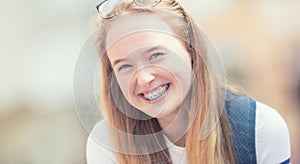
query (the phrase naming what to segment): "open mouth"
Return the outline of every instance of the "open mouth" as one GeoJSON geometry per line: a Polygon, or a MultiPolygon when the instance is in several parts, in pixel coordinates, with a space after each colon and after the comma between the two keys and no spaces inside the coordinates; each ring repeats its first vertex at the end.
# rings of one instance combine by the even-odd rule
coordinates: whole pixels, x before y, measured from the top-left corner
{"type": "Polygon", "coordinates": [[[157,99],[164,95],[168,90],[170,86],[170,83],[166,83],[168,84],[165,84],[159,87],[152,91],[145,93],[141,93],[140,96],[149,101],[152,101],[157,99]]]}

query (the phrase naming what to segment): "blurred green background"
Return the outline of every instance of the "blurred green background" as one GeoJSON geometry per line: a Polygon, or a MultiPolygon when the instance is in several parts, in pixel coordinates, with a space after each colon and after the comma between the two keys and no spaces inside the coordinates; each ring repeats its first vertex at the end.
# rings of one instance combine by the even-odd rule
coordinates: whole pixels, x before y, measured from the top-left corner
{"type": "MultiPolygon", "coordinates": [[[[93,30],[91,20],[96,14],[95,6],[100,1],[42,0],[1,0],[0,11],[0,41],[1,45],[0,58],[0,163],[7,164],[80,164],[85,163],[85,145],[88,134],[81,124],[76,113],[73,97],[72,85],[73,73],[80,48],[93,30]]],[[[196,21],[212,39],[223,58],[227,73],[232,81],[244,88],[250,96],[275,108],[281,113],[288,125],[291,137],[292,149],[292,163],[300,163],[299,123],[300,113],[300,23],[300,1],[292,0],[212,0],[208,1],[200,0],[181,0],[196,21]]]]}

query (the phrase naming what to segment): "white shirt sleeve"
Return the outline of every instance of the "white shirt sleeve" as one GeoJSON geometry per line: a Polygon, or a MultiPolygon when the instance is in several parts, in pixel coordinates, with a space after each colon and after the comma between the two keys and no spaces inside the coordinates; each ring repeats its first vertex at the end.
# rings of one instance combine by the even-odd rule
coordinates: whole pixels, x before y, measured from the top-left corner
{"type": "Polygon", "coordinates": [[[105,145],[109,145],[110,143],[107,144],[107,142],[111,142],[109,141],[108,130],[105,121],[103,120],[96,124],[92,131],[90,133],[87,141],[86,150],[86,156],[87,164],[97,164],[101,163],[108,164],[116,164],[118,163],[114,152],[105,147],[103,143],[100,142],[105,142],[105,145]]]}
{"type": "Polygon", "coordinates": [[[289,163],[290,155],[290,139],[289,135],[288,128],[284,120],[278,112],[270,107],[257,101],[256,106],[256,137],[255,135],[256,143],[256,155],[258,164],[267,164],[282,163],[284,162],[289,163]]]}

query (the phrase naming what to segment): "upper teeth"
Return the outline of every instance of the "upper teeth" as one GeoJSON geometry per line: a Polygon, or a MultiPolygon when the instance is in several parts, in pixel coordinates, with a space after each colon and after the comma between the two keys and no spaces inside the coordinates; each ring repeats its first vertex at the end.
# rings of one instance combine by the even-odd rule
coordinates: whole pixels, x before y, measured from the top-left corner
{"type": "Polygon", "coordinates": [[[158,89],[152,92],[147,94],[148,95],[144,95],[145,98],[149,100],[153,100],[159,97],[167,91],[168,87],[168,85],[164,85],[166,86],[161,87],[158,89]]]}

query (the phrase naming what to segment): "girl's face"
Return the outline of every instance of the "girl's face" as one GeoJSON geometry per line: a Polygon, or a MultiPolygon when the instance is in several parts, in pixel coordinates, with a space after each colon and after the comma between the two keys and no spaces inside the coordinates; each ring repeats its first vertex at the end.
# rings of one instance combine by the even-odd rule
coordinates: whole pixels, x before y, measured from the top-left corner
{"type": "Polygon", "coordinates": [[[138,14],[127,15],[125,19],[119,18],[113,23],[108,32],[107,37],[107,46],[108,44],[107,54],[112,66],[119,85],[125,97],[130,104],[152,117],[159,118],[176,116],[180,106],[190,89],[192,72],[191,67],[191,61],[190,56],[184,45],[183,41],[177,38],[170,26],[162,19],[154,15],[138,14]]]}

